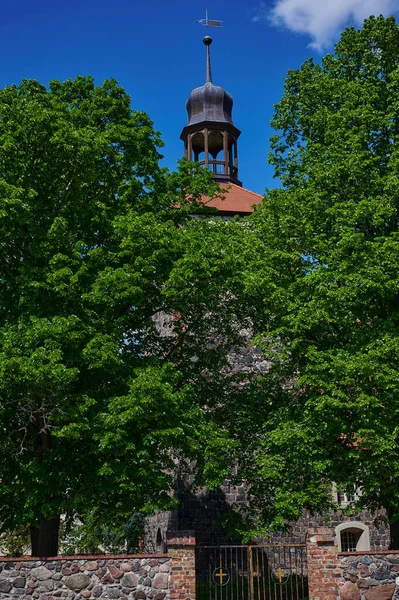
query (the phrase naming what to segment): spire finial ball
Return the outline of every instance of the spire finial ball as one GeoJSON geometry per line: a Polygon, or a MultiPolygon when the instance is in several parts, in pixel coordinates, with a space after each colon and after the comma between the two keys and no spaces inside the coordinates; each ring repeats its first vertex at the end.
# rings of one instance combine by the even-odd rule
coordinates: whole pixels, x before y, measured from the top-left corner
{"type": "Polygon", "coordinates": [[[206,36],[203,38],[203,42],[206,46],[210,46],[212,43],[212,38],[210,36],[206,36]]]}

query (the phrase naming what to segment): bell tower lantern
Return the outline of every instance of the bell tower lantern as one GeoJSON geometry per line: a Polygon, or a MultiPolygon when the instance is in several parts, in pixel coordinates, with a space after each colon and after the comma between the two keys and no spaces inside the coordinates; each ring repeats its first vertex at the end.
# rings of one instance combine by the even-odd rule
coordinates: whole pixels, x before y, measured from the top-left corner
{"type": "Polygon", "coordinates": [[[242,187],[238,177],[238,161],[237,140],[241,133],[235,126],[232,119],[233,97],[221,87],[213,84],[211,72],[210,47],[213,39],[207,35],[203,39],[206,49],[206,80],[204,85],[192,90],[186,105],[188,116],[188,123],[183,129],[180,137],[184,141],[185,155],[186,159],[197,162],[213,172],[215,180],[219,183],[233,183],[242,187]]]}

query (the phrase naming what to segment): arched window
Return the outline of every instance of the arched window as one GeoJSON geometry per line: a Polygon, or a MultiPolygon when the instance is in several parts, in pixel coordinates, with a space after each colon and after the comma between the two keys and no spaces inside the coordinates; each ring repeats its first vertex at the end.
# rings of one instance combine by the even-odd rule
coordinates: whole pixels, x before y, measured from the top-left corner
{"type": "Polygon", "coordinates": [[[156,539],[156,551],[159,553],[163,553],[164,551],[164,545],[160,528],[158,528],[156,539]]]}
{"type": "Polygon", "coordinates": [[[355,521],[351,521],[340,524],[335,529],[338,542],[338,550],[341,552],[348,552],[365,551],[370,550],[370,539],[368,526],[362,523],[355,521]]]}

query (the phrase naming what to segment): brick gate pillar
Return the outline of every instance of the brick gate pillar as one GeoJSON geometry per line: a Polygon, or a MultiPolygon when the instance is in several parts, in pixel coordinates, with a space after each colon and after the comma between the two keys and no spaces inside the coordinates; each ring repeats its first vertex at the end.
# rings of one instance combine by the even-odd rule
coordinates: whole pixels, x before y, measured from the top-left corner
{"type": "Polygon", "coordinates": [[[339,568],[338,553],[338,549],[333,530],[327,527],[314,528],[309,529],[307,535],[307,553],[309,596],[310,600],[337,600],[339,597],[337,584],[341,577],[341,569],[339,568]]]}
{"type": "Polygon", "coordinates": [[[171,600],[195,600],[196,596],[195,563],[195,535],[193,531],[180,531],[178,532],[171,532],[167,534],[167,539],[168,555],[171,559],[169,584],[171,600]]]}

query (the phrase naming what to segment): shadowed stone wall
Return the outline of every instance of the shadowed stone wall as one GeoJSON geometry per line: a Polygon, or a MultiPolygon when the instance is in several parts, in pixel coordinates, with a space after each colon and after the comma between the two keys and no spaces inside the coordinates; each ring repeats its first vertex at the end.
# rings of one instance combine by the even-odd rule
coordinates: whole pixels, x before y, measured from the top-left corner
{"type": "Polygon", "coordinates": [[[227,532],[221,521],[232,509],[232,505],[245,505],[246,498],[243,486],[234,487],[227,484],[213,491],[203,488],[194,492],[190,490],[189,485],[180,481],[175,495],[179,500],[175,512],[158,512],[153,516],[146,519],[144,542],[144,547],[147,552],[151,552],[160,549],[156,541],[165,540],[169,531],[183,531],[187,530],[194,531],[197,545],[214,545],[230,543],[240,543],[240,540],[227,532]]]}
{"type": "MultiPolygon", "coordinates": [[[[158,512],[153,516],[146,519],[144,547],[147,552],[158,552],[166,547],[166,539],[168,531],[190,530],[194,531],[198,545],[215,545],[241,542],[236,538],[231,536],[222,525],[223,517],[233,510],[245,509],[246,497],[246,490],[244,486],[233,486],[227,481],[213,492],[205,488],[194,490],[190,488],[189,481],[178,480],[174,496],[179,500],[175,512],[158,512]]],[[[332,512],[327,520],[304,510],[302,519],[292,523],[287,531],[276,532],[264,542],[276,544],[305,544],[308,528],[328,526],[335,527],[342,523],[350,521],[361,522],[368,526],[370,537],[370,546],[373,550],[388,549],[390,536],[389,527],[380,522],[377,526],[375,518],[379,516],[366,510],[349,517],[341,511],[332,512]]],[[[229,354],[229,367],[226,372],[230,374],[241,373],[248,375],[248,378],[262,376],[269,371],[271,363],[262,356],[261,348],[251,344],[251,329],[243,329],[241,333],[243,346],[232,349],[229,354]]],[[[154,317],[159,335],[163,337],[173,336],[174,316],[160,312],[154,317]]]]}
{"type": "MultiPolygon", "coordinates": [[[[162,547],[156,544],[157,537],[166,540],[167,531],[194,530],[198,545],[216,545],[230,543],[240,543],[239,539],[231,537],[220,523],[220,519],[231,511],[233,507],[245,507],[245,488],[241,486],[230,486],[227,481],[223,486],[214,491],[210,491],[205,488],[194,493],[181,485],[176,494],[179,502],[175,512],[171,513],[158,513],[146,520],[146,532],[144,542],[144,547],[147,552],[159,551],[162,547]]],[[[308,529],[326,526],[334,528],[340,524],[345,522],[353,521],[354,526],[360,522],[368,526],[370,534],[370,548],[375,551],[388,549],[390,538],[389,527],[381,521],[376,523],[376,518],[380,516],[365,510],[355,515],[349,516],[340,511],[332,512],[327,520],[304,510],[302,520],[291,523],[287,531],[276,532],[264,542],[276,544],[305,544],[308,529]]]]}

